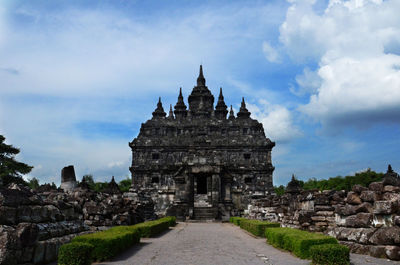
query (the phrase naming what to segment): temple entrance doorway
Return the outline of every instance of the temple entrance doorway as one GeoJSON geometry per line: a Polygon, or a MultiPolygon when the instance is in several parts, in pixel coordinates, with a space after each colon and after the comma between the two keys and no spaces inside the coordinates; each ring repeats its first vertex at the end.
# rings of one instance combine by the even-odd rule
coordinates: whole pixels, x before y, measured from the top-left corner
{"type": "Polygon", "coordinates": [[[209,174],[196,174],[194,178],[194,193],[193,191],[194,199],[194,206],[197,207],[211,207],[211,175],[209,174]]]}

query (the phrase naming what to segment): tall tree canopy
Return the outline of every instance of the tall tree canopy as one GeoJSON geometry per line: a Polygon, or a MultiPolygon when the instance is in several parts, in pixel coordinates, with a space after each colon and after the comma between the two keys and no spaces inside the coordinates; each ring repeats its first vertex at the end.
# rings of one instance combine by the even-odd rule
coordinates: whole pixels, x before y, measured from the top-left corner
{"type": "Polygon", "coordinates": [[[15,157],[20,151],[19,149],[5,143],[5,137],[2,135],[0,135],[0,179],[4,186],[14,182],[15,183],[26,184],[22,177],[22,175],[29,173],[33,167],[21,162],[15,161],[15,157]]]}

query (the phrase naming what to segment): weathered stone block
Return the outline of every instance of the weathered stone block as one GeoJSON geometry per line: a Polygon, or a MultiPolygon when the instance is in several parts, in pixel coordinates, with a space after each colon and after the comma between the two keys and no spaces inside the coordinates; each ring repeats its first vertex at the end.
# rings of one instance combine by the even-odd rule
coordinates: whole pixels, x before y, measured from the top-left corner
{"type": "Polygon", "coordinates": [[[39,230],[36,224],[30,223],[20,223],[16,228],[16,233],[22,247],[24,248],[30,246],[32,246],[37,242],[38,238],[38,234],[39,230]]]}
{"type": "Polygon", "coordinates": [[[347,195],[347,203],[352,204],[353,204],[357,205],[362,203],[361,199],[360,198],[357,193],[353,192],[349,192],[347,195]]]}
{"type": "Polygon", "coordinates": [[[39,264],[44,262],[45,253],[46,249],[46,241],[40,241],[36,244],[33,256],[33,263],[35,264],[39,264]]]}
{"type": "Polygon", "coordinates": [[[395,226],[393,227],[384,227],[380,228],[373,234],[369,240],[370,243],[377,245],[396,245],[400,244],[400,227],[395,226]]]}
{"type": "Polygon", "coordinates": [[[396,192],[387,192],[383,194],[382,199],[382,200],[386,200],[396,202],[400,202],[400,193],[396,192]]]}
{"type": "Polygon", "coordinates": [[[314,221],[318,221],[316,222],[321,221],[326,221],[326,217],[324,216],[313,216],[310,218],[314,221]]]}
{"type": "Polygon", "coordinates": [[[352,191],[358,194],[361,194],[362,190],[363,191],[369,190],[367,188],[358,184],[357,184],[352,187],[352,191]]]}
{"type": "Polygon", "coordinates": [[[0,224],[9,225],[15,225],[17,222],[17,209],[13,207],[3,206],[1,206],[0,209],[0,224]]]}
{"type": "Polygon", "coordinates": [[[400,216],[396,215],[398,216],[393,216],[393,223],[396,225],[400,226],[400,216]]]}
{"type": "Polygon", "coordinates": [[[334,211],[334,207],[331,205],[316,205],[314,209],[316,212],[321,211],[334,211]]]}
{"type": "Polygon", "coordinates": [[[374,214],[372,223],[374,227],[383,227],[392,226],[393,224],[393,219],[392,215],[380,215],[374,214]]]}
{"type": "Polygon", "coordinates": [[[372,214],[368,213],[358,213],[358,214],[350,216],[347,217],[345,221],[345,226],[350,227],[357,227],[361,228],[364,227],[369,227],[371,224],[372,218],[372,214]]]}
{"type": "Polygon", "coordinates": [[[398,207],[398,203],[393,201],[375,201],[374,204],[373,209],[374,207],[373,212],[375,214],[391,214],[397,212],[398,207]]]}
{"type": "Polygon", "coordinates": [[[314,200],[314,204],[317,205],[328,205],[329,203],[329,198],[326,194],[320,193],[319,194],[315,194],[314,197],[315,197],[314,200]]]}
{"type": "Polygon", "coordinates": [[[44,257],[44,261],[48,263],[56,260],[57,256],[57,240],[55,239],[51,239],[47,241],[45,253],[44,257]]]}
{"type": "Polygon", "coordinates": [[[389,186],[384,186],[384,190],[382,191],[387,192],[400,192],[400,187],[396,186],[387,185],[389,186]]]}
{"type": "Polygon", "coordinates": [[[319,227],[323,227],[328,226],[328,223],[326,222],[317,222],[316,221],[315,226],[319,227]]]}
{"type": "Polygon", "coordinates": [[[384,184],[383,186],[382,182],[372,182],[371,184],[370,182],[369,189],[369,190],[373,191],[382,192],[383,190],[384,184]]]}
{"type": "Polygon", "coordinates": [[[369,245],[369,254],[374,257],[379,258],[386,258],[386,251],[385,246],[375,246],[371,245],[370,247],[369,245]]]}
{"type": "Polygon", "coordinates": [[[43,221],[42,212],[42,208],[44,207],[40,206],[32,206],[31,209],[31,221],[35,223],[39,223],[43,221]]]}
{"type": "Polygon", "coordinates": [[[318,211],[314,214],[318,215],[323,216],[332,216],[334,215],[334,211],[318,211]]]}
{"type": "Polygon", "coordinates": [[[30,222],[32,221],[31,217],[32,211],[31,207],[27,205],[21,205],[23,206],[19,206],[17,211],[18,221],[19,222],[30,222]]]}
{"type": "Polygon", "coordinates": [[[379,196],[377,192],[373,191],[371,191],[365,190],[367,191],[362,191],[360,197],[362,200],[363,201],[368,202],[372,202],[376,200],[379,200],[379,196]]]}
{"type": "Polygon", "coordinates": [[[385,248],[385,252],[387,257],[392,260],[400,260],[400,247],[398,246],[386,246],[385,248]]]}

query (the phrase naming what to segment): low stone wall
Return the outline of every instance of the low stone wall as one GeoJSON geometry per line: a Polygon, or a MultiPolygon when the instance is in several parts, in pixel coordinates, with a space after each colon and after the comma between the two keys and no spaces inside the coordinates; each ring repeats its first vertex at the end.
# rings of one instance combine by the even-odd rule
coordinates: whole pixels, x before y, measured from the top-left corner
{"type": "Polygon", "coordinates": [[[65,193],[61,190],[55,190],[36,193],[22,186],[12,185],[10,188],[0,188],[0,265],[27,264],[45,264],[57,259],[59,246],[68,242],[77,235],[97,230],[102,230],[114,225],[131,225],[154,217],[152,201],[136,193],[113,194],[99,193],[84,189],[78,188],[69,193],[65,193]]]}
{"type": "Polygon", "coordinates": [[[372,183],[366,188],[355,184],[351,192],[339,191],[307,191],[293,190],[281,196],[273,195],[263,199],[253,200],[245,213],[251,218],[280,222],[284,226],[325,233],[335,237],[343,244],[349,246],[352,252],[396,260],[400,260],[400,188],[396,183],[385,181],[372,183]]]}

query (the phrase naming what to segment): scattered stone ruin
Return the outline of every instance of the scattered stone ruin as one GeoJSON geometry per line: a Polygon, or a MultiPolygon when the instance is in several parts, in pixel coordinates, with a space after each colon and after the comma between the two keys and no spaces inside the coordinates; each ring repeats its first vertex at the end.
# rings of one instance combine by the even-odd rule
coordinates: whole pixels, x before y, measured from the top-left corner
{"type": "Polygon", "coordinates": [[[0,265],[33,264],[45,264],[56,260],[59,247],[63,244],[69,242],[73,237],[82,233],[87,233],[98,230],[103,230],[116,225],[129,225],[155,218],[154,211],[154,205],[151,199],[144,194],[131,192],[122,193],[113,179],[106,192],[96,192],[88,189],[86,182],[76,183],[73,166],[68,166],[68,170],[62,169],[62,183],[69,182],[66,191],[62,189],[52,189],[50,185],[43,185],[35,191],[31,190],[26,187],[14,184],[0,188],[0,265]]]}
{"type": "Polygon", "coordinates": [[[253,200],[245,213],[251,218],[280,222],[284,226],[322,232],[335,237],[343,244],[348,246],[353,253],[366,254],[376,257],[400,260],[400,178],[390,167],[385,175],[382,182],[371,183],[368,188],[356,184],[350,192],[340,191],[302,191],[297,181],[293,178],[289,184],[286,192],[283,196],[269,195],[262,199],[253,200]]]}
{"type": "Polygon", "coordinates": [[[239,112],[235,116],[231,105],[228,118],[228,110],[224,100],[221,87],[216,107],[214,109],[214,97],[208,88],[200,65],[200,72],[195,86],[188,98],[189,110],[185,105],[181,89],[173,112],[171,104],[168,117],[165,112],[160,99],[151,119],[142,124],[139,135],[129,144],[132,150],[132,163],[131,170],[134,190],[140,190],[150,195],[156,203],[155,211],[159,214],[175,215],[180,221],[187,218],[200,219],[216,219],[228,220],[231,214],[236,213],[242,205],[247,205],[251,198],[258,197],[263,197],[273,191],[272,177],[273,167],[271,161],[271,151],[275,144],[270,139],[266,138],[262,124],[256,120],[252,119],[243,98],[239,112]]]}

